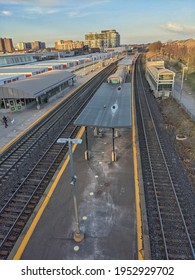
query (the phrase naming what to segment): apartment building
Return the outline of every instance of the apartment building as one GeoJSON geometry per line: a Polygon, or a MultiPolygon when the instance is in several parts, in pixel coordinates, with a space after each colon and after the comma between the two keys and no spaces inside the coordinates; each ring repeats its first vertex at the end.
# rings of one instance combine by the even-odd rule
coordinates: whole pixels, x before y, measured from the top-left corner
{"type": "Polygon", "coordinates": [[[0,52],[5,52],[5,50],[4,39],[2,38],[0,38],[0,52]]]}
{"type": "Polygon", "coordinates": [[[46,47],[46,46],[45,42],[37,41],[33,41],[35,42],[31,42],[31,48],[34,50],[38,50],[47,48],[46,47]]]}
{"type": "Polygon", "coordinates": [[[18,42],[16,45],[16,49],[19,50],[27,50],[31,49],[31,43],[29,42],[18,42]]]}
{"type": "Polygon", "coordinates": [[[75,41],[75,42],[71,40],[59,40],[55,42],[55,49],[58,50],[70,51],[75,49],[79,49],[84,47],[84,42],[82,41],[75,41]]]}
{"type": "Polygon", "coordinates": [[[13,43],[11,38],[0,38],[0,52],[8,52],[10,53],[14,51],[13,43]]]}
{"type": "Polygon", "coordinates": [[[119,47],[120,45],[120,35],[116,30],[112,29],[113,30],[104,30],[100,32],[102,33],[96,33],[91,32],[85,35],[85,45],[87,45],[91,48],[100,48],[101,50],[105,48],[110,48],[119,47]]]}

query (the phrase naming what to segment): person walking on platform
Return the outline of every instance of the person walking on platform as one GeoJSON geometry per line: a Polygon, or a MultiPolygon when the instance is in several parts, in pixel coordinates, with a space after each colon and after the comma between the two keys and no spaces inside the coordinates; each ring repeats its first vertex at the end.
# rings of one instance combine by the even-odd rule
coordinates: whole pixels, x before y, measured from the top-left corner
{"type": "Polygon", "coordinates": [[[7,128],[8,124],[7,123],[8,121],[5,115],[3,118],[3,123],[5,124],[5,128],[7,128]]]}

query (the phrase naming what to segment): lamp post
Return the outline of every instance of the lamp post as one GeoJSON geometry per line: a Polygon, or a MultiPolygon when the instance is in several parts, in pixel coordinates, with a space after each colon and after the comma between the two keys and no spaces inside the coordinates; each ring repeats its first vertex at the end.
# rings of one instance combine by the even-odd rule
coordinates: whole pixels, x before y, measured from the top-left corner
{"type": "Polygon", "coordinates": [[[84,239],[84,235],[83,232],[80,231],[78,213],[77,201],[76,194],[76,184],[77,178],[74,171],[73,159],[72,148],[72,143],[75,144],[80,144],[82,143],[82,139],[61,138],[60,138],[57,141],[57,143],[64,143],[64,144],[68,143],[69,149],[70,162],[71,174],[71,179],[72,191],[74,208],[75,216],[75,227],[76,227],[73,238],[76,242],[80,242],[84,239]]]}
{"type": "Polygon", "coordinates": [[[92,57],[93,63],[93,68],[92,68],[94,72],[94,57],[92,57]]]}
{"type": "Polygon", "coordinates": [[[181,103],[182,94],[183,88],[184,72],[184,70],[189,68],[186,66],[184,68],[183,66],[182,72],[182,76],[181,87],[180,96],[179,103],[181,103]]]}
{"type": "Polygon", "coordinates": [[[84,60],[84,76],[85,74],[85,58],[84,60]]]}
{"type": "Polygon", "coordinates": [[[75,74],[76,66],[76,61],[73,61],[74,65],[74,72],[75,74]]]}

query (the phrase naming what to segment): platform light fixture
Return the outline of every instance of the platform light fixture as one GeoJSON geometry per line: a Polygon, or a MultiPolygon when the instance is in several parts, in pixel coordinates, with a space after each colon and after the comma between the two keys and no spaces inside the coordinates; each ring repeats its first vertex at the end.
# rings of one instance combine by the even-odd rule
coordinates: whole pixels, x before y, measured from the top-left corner
{"type": "Polygon", "coordinates": [[[80,144],[82,143],[82,139],[60,138],[57,141],[57,143],[61,143],[65,144],[68,143],[70,160],[71,176],[71,184],[73,189],[72,193],[73,197],[74,210],[75,214],[75,223],[76,227],[73,238],[76,242],[80,242],[84,239],[84,235],[83,232],[80,231],[78,213],[77,201],[76,192],[76,186],[77,176],[75,175],[73,162],[72,145],[73,144],[80,144]]]}

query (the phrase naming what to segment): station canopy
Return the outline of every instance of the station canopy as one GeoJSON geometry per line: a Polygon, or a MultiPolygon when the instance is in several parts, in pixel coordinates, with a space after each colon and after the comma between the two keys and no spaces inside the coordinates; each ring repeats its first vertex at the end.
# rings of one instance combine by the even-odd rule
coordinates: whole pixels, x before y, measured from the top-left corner
{"type": "Polygon", "coordinates": [[[124,83],[119,85],[107,83],[103,83],[92,98],[84,109],[74,123],[77,126],[87,126],[113,128],[131,127],[132,123],[131,112],[131,83],[124,83]]]}
{"type": "Polygon", "coordinates": [[[129,55],[131,56],[128,56],[124,58],[120,61],[119,60],[118,65],[124,65],[129,66],[127,65],[132,65],[132,63],[134,59],[134,55],[129,55]]]}
{"type": "Polygon", "coordinates": [[[51,71],[41,74],[35,75],[25,79],[10,83],[0,86],[0,98],[32,98],[32,99],[42,95],[69,80],[75,77],[75,74],[73,74],[67,71],[61,70],[53,70],[55,71],[51,71]]]}

